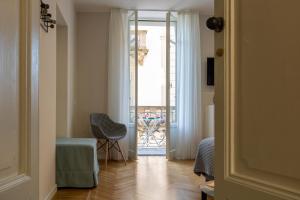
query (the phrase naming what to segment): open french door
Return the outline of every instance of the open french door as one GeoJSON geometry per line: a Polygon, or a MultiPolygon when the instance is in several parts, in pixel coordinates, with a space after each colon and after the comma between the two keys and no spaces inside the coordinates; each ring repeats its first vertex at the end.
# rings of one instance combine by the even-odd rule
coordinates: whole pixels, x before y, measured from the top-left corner
{"type": "Polygon", "coordinates": [[[299,124],[300,108],[300,52],[299,48],[300,42],[300,1],[294,0],[283,1],[279,0],[215,0],[215,17],[223,17],[225,22],[225,28],[223,32],[215,33],[216,51],[216,159],[216,200],[276,200],[291,199],[296,200],[300,199],[300,144],[300,128],[299,124]]]}
{"type": "Polygon", "coordinates": [[[0,200],[31,200],[38,199],[38,115],[38,69],[39,57],[38,53],[39,29],[39,8],[40,2],[37,0],[2,0],[0,3],[0,200]]]}
{"type": "Polygon", "coordinates": [[[171,154],[173,145],[170,139],[173,133],[172,124],[176,123],[176,31],[176,20],[173,14],[167,11],[132,11],[129,13],[130,29],[129,27],[130,35],[129,41],[130,55],[130,96],[131,130],[134,129],[135,135],[137,139],[132,139],[131,142],[139,150],[134,152],[135,157],[138,155],[166,155],[167,158],[172,158],[171,154]]]}
{"type": "Polygon", "coordinates": [[[171,159],[170,151],[171,149],[171,142],[170,137],[171,133],[170,128],[171,126],[170,113],[171,110],[170,105],[170,61],[171,61],[170,56],[171,45],[170,40],[171,42],[170,35],[171,23],[170,25],[171,17],[171,13],[169,12],[167,12],[166,17],[166,157],[169,159],[171,159]]]}

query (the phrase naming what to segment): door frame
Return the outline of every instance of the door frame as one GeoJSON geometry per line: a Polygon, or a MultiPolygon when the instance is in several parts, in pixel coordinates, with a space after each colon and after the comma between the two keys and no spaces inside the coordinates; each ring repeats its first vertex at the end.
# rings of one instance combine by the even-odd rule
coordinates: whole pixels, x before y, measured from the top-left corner
{"type": "Polygon", "coordinates": [[[171,153],[170,135],[171,131],[170,130],[171,126],[170,121],[170,79],[170,55],[171,46],[170,37],[171,13],[169,10],[166,14],[166,58],[166,158],[170,160],[171,160],[171,156],[170,151],[171,153]]]}
{"type": "Polygon", "coordinates": [[[14,177],[3,180],[3,181],[0,187],[0,193],[6,195],[9,193],[13,193],[12,190],[25,183],[31,181],[32,183],[28,189],[31,190],[27,192],[34,193],[30,196],[34,199],[39,199],[39,133],[38,129],[39,125],[38,100],[39,78],[39,32],[40,28],[39,21],[40,0],[19,0],[20,4],[20,46],[19,62],[20,64],[20,84],[20,98],[22,99],[20,104],[21,108],[20,113],[21,120],[20,121],[20,126],[22,130],[20,136],[20,161],[19,174],[14,177]]]}
{"type": "Polygon", "coordinates": [[[39,64],[40,60],[39,53],[40,14],[40,0],[28,0],[29,4],[28,17],[27,18],[28,29],[27,34],[28,32],[27,44],[29,44],[27,48],[27,53],[28,57],[27,64],[27,68],[29,69],[28,78],[28,95],[30,99],[28,102],[29,109],[28,116],[28,122],[30,129],[29,128],[30,137],[29,135],[30,151],[31,157],[29,161],[30,163],[29,173],[33,179],[33,188],[34,196],[37,200],[39,197],[39,97],[39,64]]]}
{"type": "MultiPolygon", "coordinates": [[[[165,80],[166,86],[166,141],[166,158],[170,160],[173,159],[171,152],[171,145],[170,136],[171,132],[170,111],[170,58],[171,38],[170,40],[171,17],[171,12],[173,11],[167,10],[148,10],[142,9],[140,10],[132,10],[133,12],[129,17],[129,22],[131,17],[135,18],[134,19],[134,25],[135,29],[134,31],[135,39],[134,37],[135,43],[134,42],[135,55],[134,63],[135,71],[135,119],[134,123],[135,143],[134,145],[135,149],[135,153],[134,158],[136,159],[138,155],[138,149],[137,151],[138,146],[137,142],[138,132],[138,119],[139,121],[138,112],[139,103],[138,100],[138,92],[139,86],[138,82],[139,78],[138,73],[138,45],[139,34],[138,36],[139,28],[139,22],[144,20],[139,20],[139,12],[147,11],[162,12],[166,12],[165,19],[157,22],[165,22],[166,42],[166,52],[165,50],[166,58],[165,62],[166,66],[166,82],[165,80]]],[[[130,23],[129,24],[129,40],[130,42],[130,23]]],[[[155,20],[148,20],[151,22],[155,22],[155,20]]]]}

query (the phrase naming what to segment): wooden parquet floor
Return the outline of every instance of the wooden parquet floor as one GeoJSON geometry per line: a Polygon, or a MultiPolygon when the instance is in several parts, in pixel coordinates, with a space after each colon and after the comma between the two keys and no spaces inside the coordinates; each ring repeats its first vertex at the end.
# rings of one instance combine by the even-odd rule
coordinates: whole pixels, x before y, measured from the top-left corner
{"type": "Polygon", "coordinates": [[[139,157],[137,161],[129,161],[126,167],[122,162],[109,162],[107,169],[102,169],[99,175],[100,177],[100,183],[96,188],[90,189],[59,189],[54,198],[54,200],[130,200],[200,200],[201,198],[200,185],[204,183],[204,179],[193,174],[193,161],[167,161],[165,157],[139,157]]]}

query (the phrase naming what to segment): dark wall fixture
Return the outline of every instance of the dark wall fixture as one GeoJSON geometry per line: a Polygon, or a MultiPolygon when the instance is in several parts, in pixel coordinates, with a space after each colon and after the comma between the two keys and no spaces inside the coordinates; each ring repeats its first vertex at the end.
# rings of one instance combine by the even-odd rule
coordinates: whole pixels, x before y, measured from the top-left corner
{"type": "Polygon", "coordinates": [[[40,1],[41,3],[41,16],[40,14],[41,24],[42,28],[47,32],[48,32],[50,27],[51,28],[53,29],[55,27],[56,21],[55,19],[52,19],[52,16],[49,12],[48,14],[48,9],[50,8],[49,4],[45,4],[42,0],[40,1]]]}
{"type": "Polygon", "coordinates": [[[208,57],[207,60],[207,85],[210,86],[214,86],[214,58],[212,57],[208,57]]]}

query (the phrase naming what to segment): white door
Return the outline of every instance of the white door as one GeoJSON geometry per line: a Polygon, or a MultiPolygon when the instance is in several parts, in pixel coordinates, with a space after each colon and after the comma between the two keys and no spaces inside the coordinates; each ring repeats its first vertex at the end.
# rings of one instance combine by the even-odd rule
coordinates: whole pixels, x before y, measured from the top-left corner
{"type": "Polygon", "coordinates": [[[216,44],[216,67],[216,200],[269,200],[300,199],[300,54],[300,0],[215,0],[215,16],[225,18],[225,28],[223,32],[215,34],[216,44]],[[222,49],[225,49],[222,57],[222,49]]]}
{"type": "Polygon", "coordinates": [[[38,52],[39,30],[39,0],[1,0],[0,3],[0,200],[31,200],[38,199],[38,106],[37,96],[38,88],[38,52]]]}

